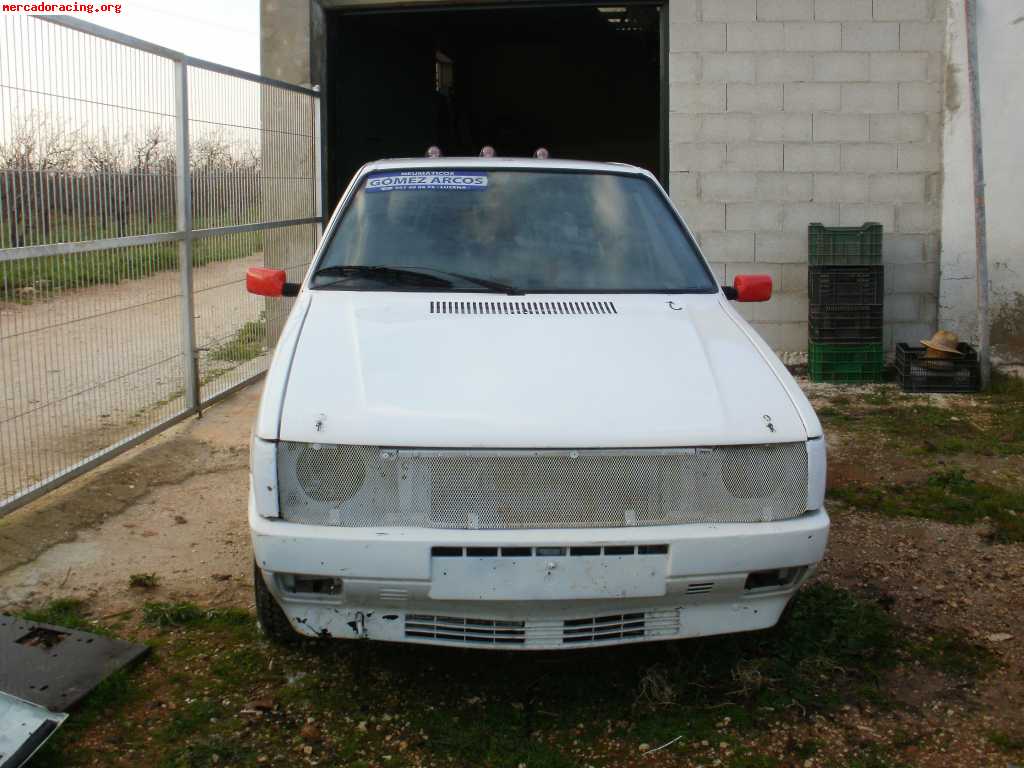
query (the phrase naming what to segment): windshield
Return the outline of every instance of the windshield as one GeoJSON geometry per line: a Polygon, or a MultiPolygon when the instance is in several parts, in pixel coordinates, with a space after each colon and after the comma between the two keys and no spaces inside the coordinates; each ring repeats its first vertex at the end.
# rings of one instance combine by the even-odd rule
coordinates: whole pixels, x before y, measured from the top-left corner
{"type": "Polygon", "coordinates": [[[388,171],[369,174],[348,205],[315,272],[312,287],[371,290],[424,290],[495,291],[481,280],[520,292],[710,292],[718,289],[691,241],[657,188],[646,178],[622,174],[548,171],[475,169],[388,171]],[[398,269],[445,277],[445,281],[393,280],[398,269]],[[358,267],[390,267],[385,271],[358,267]]]}

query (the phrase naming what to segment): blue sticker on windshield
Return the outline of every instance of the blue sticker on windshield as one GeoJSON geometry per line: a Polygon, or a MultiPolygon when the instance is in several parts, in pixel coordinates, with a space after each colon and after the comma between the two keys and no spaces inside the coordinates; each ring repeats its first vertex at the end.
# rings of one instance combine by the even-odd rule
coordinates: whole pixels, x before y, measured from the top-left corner
{"type": "Polygon", "coordinates": [[[373,174],[368,177],[366,184],[366,192],[386,192],[406,190],[440,190],[457,191],[482,190],[488,186],[488,178],[486,172],[441,171],[404,171],[406,172],[373,174]]]}

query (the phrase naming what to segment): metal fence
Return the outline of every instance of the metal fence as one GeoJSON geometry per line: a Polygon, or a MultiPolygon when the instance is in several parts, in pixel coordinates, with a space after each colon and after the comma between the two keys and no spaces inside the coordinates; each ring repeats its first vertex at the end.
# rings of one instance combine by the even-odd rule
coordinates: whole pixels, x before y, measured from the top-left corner
{"type": "Polygon", "coordinates": [[[307,267],[322,225],[318,93],[212,64],[68,17],[0,16],[0,469],[0,516],[260,376],[291,301],[267,301],[244,292],[244,273],[250,264],[282,267],[297,281],[307,267]]]}

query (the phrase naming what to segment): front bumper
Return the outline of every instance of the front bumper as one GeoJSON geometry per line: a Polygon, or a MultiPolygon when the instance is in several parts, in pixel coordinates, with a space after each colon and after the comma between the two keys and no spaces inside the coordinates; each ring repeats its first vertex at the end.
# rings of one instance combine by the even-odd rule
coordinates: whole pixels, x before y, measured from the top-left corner
{"type": "Polygon", "coordinates": [[[580,647],[741,632],[772,627],[794,593],[823,558],[830,521],[824,509],[782,522],[739,524],[696,524],[635,528],[551,530],[442,530],[415,528],[349,528],[302,525],[256,516],[250,499],[249,519],[256,561],[267,584],[296,631],[309,636],[370,639],[517,650],[580,647]],[[783,587],[746,588],[750,572],[799,567],[799,576],[783,587]],[[337,593],[298,592],[290,583],[292,575],[341,579],[337,593]]]}

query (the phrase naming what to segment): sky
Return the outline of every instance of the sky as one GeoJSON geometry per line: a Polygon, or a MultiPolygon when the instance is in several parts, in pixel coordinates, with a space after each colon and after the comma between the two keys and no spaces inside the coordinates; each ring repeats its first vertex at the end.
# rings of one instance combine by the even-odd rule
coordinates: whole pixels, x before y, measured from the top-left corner
{"type": "Polygon", "coordinates": [[[78,17],[93,23],[183,52],[194,57],[252,72],[259,73],[259,0],[153,0],[116,0],[122,3],[121,14],[107,14],[78,17]]]}

